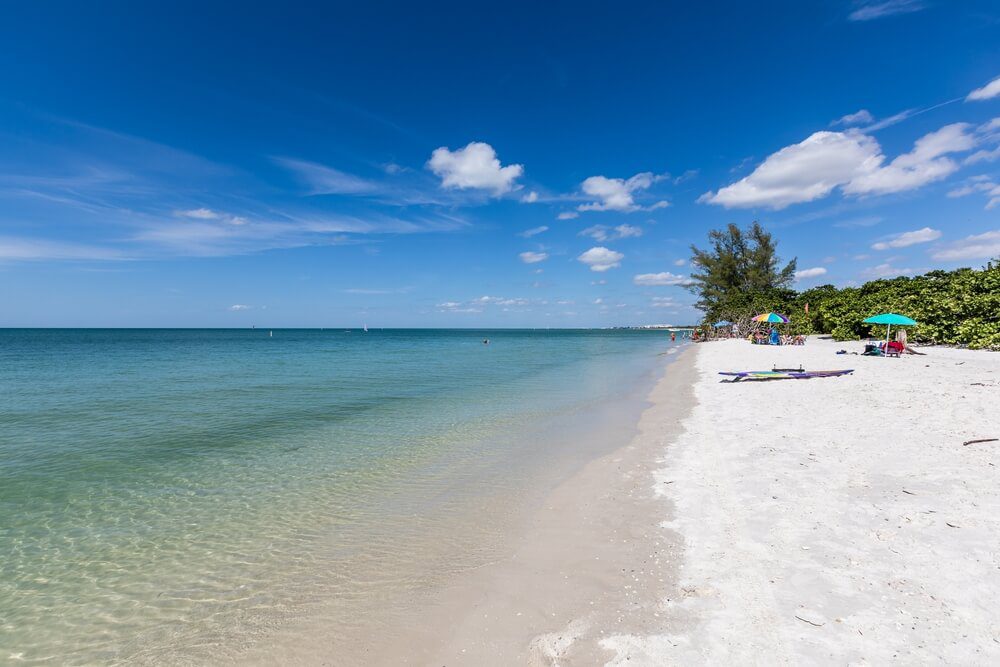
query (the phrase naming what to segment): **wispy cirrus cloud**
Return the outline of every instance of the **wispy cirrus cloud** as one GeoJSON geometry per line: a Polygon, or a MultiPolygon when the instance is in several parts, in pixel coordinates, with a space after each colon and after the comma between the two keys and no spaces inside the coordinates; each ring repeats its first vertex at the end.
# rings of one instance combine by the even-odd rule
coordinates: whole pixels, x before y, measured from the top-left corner
{"type": "Polygon", "coordinates": [[[895,15],[917,12],[925,8],[926,4],[921,0],[855,0],[855,8],[848,16],[849,21],[869,21],[895,15]]]}
{"type": "Polygon", "coordinates": [[[274,162],[296,175],[309,189],[309,194],[316,195],[334,194],[357,195],[371,195],[379,193],[383,190],[382,186],[376,182],[353,175],[322,164],[303,160],[285,157],[274,157],[274,162]]]}
{"type": "Polygon", "coordinates": [[[633,238],[642,236],[643,232],[642,228],[635,226],[626,224],[623,224],[613,227],[605,225],[594,225],[579,232],[579,236],[587,236],[599,242],[618,240],[626,238],[633,238]]]}
{"type": "Polygon", "coordinates": [[[938,230],[933,229],[929,227],[925,227],[920,229],[901,233],[892,236],[883,241],[874,243],[871,247],[875,250],[884,250],[908,247],[914,245],[931,242],[941,237],[942,233],[938,230]]]}
{"type": "Polygon", "coordinates": [[[640,286],[685,286],[691,284],[690,277],[669,272],[662,272],[658,273],[648,273],[635,275],[633,279],[634,284],[640,286]]]}
{"type": "Polygon", "coordinates": [[[123,250],[101,246],[28,237],[0,236],[0,261],[35,261],[52,260],[117,261],[130,259],[129,255],[123,250]]]}
{"type": "Polygon", "coordinates": [[[522,262],[526,264],[533,264],[543,262],[550,256],[544,252],[525,251],[520,253],[519,257],[522,262]]]}
{"type": "Polygon", "coordinates": [[[944,246],[931,254],[933,259],[943,261],[985,260],[1000,257],[1000,229],[969,236],[944,246]]]}
{"type": "Polygon", "coordinates": [[[530,238],[539,234],[541,234],[549,230],[548,226],[544,225],[528,229],[521,232],[517,235],[525,238],[530,238]]]}

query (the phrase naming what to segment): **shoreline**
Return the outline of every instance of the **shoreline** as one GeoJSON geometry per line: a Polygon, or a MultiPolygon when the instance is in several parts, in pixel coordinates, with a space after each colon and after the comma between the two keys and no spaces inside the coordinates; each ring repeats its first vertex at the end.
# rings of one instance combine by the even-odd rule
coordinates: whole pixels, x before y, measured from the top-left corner
{"type": "MultiPolygon", "coordinates": [[[[689,408],[695,346],[669,348],[654,359],[648,386],[636,388],[635,397],[606,414],[594,432],[582,431],[576,421],[552,437],[578,439],[581,452],[528,485],[529,499],[513,498],[502,512],[495,555],[478,566],[453,571],[451,579],[383,600],[379,612],[346,628],[320,610],[281,629],[233,658],[244,664],[400,664],[423,665],[552,664],[554,657],[589,655],[583,664],[591,664],[607,653],[597,643],[610,631],[641,631],[654,616],[659,595],[635,584],[642,573],[656,571],[668,582],[676,544],[659,534],[661,500],[654,495],[648,483],[654,470],[662,464],[662,443],[689,408]],[[559,637],[568,625],[578,637],[571,651],[564,651],[559,637]],[[628,618],[620,622],[609,616],[625,613],[628,618]],[[634,534],[635,525],[643,525],[643,535],[634,534]],[[635,415],[620,420],[621,409],[635,415]],[[619,441],[615,429],[625,430],[619,441]]],[[[608,411],[604,405],[589,420],[608,411]]]]}
{"type": "Polygon", "coordinates": [[[648,395],[649,406],[642,412],[629,443],[586,464],[571,477],[558,485],[529,519],[512,556],[458,583],[419,630],[416,636],[442,636],[435,629],[448,628],[443,640],[432,641],[431,650],[413,653],[414,638],[404,636],[402,652],[391,651],[385,664],[510,665],[600,664],[610,655],[601,643],[614,633],[650,631],[658,625],[660,599],[676,581],[676,555],[681,545],[676,536],[661,530],[663,500],[651,486],[652,473],[663,464],[664,447],[676,436],[693,403],[691,384],[698,347],[689,346],[665,364],[664,372],[648,395]]]}

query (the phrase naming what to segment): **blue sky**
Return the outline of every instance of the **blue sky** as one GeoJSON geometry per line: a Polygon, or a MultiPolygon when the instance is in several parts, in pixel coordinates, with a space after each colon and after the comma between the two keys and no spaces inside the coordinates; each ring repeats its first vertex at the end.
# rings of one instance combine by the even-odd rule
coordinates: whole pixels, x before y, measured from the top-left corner
{"type": "Polygon", "coordinates": [[[684,286],[690,243],[702,244],[709,228],[759,220],[779,238],[781,256],[799,259],[799,287],[855,284],[876,277],[983,264],[1000,251],[1000,10],[994,2],[927,0],[705,3],[339,3],[239,7],[212,3],[25,3],[6,7],[0,34],[0,326],[596,326],[694,321],[699,317],[684,286]]]}

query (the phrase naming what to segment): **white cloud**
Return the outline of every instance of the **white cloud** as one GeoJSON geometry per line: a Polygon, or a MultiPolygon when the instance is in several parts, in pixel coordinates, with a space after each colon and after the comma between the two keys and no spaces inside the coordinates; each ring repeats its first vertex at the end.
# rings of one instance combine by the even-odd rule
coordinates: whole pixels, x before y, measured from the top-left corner
{"type": "Polygon", "coordinates": [[[686,265],[687,261],[688,260],[682,259],[678,259],[674,261],[674,265],[679,267],[682,266],[686,265]]]}
{"type": "Polygon", "coordinates": [[[924,8],[923,0],[858,0],[855,2],[856,8],[847,16],[850,21],[867,21],[897,14],[916,12],[924,8]]]}
{"type": "Polygon", "coordinates": [[[235,312],[248,310],[252,308],[251,306],[243,304],[234,304],[227,309],[235,312]]]}
{"type": "Polygon", "coordinates": [[[815,267],[800,270],[795,272],[795,280],[802,280],[816,277],[824,275],[827,273],[827,269],[823,267],[815,267]]]}
{"type": "Polygon", "coordinates": [[[866,277],[875,278],[892,278],[904,275],[911,275],[916,272],[910,268],[898,268],[891,265],[892,264],[888,262],[866,269],[862,272],[866,277]]]}
{"type": "Polygon", "coordinates": [[[207,208],[198,208],[196,209],[178,211],[177,215],[190,218],[204,220],[213,220],[222,217],[219,213],[207,208]]]}
{"type": "Polygon", "coordinates": [[[1000,256],[1000,229],[970,236],[950,244],[932,254],[932,259],[944,261],[957,261],[975,259],[989,259],[1000,256]]]}
{"type": "Polygon", "coordinates": [[[652,307],[657,308],[676,308],[682,305],[678,303],[671,297],[652,297],[651,302],[652,307]]]}
{"type": "Polygon", "coordinates": [[[760,206],[781,209],[792,204],[811,201],[828,196],[835,187],[849,182],[864,171],[876,169],[881,160],[880,150],[876,140],[851,129],[846,132],[818,131],[798,144],[788,146],[771,155],[749,175],[715,193],[709,192],[702,196],[699,201],[721,205],[727,208],[735,208],[760,206]]]}
{"type": "Polygon", "coordinates": [[[662,286],[687,285],[691,282],[689,277],[668,272],[663,272],[659,273],[651,273],[634,275],[633,283],[640,286],[662,286]]]}
{"type": "Polygon", "coordinates": [[[442,186],[448,188],[489,190],[498,196],[514,189],[514,181],[523,174],[523,166],[518,164],[502,166],[493,147],[488,144],[480,142],[471,142],[466,147],[453,151],[443,146],[434,150],[428,164],[429,168],[442,179],[442,186]]]}
{"type": "Polygon", "coordinates": [[[524,203],[534,203],[538,201],[539,197],[538,193],[535,191],[530,191],[520,199],[524,203]]]}
{"type": "Polygon", "coordinates": [[[549,255],[543,252],[536,252],[526,251],[519,254],[521,261],[527,264],[539,263],[548,259],[549,255]]]}
{"type": "Polygon", "coordinates": [[[982,162],[992,162],[1000,159],[1000,146],[993,149],[977,151],[966,158],[962,163],[966,165],[970,165],[982,162]]]}
{"type": "Polygon", "coordinates": [[[316,195],[329,194],[362,195],[376,193],[379,189],[378,184],[324,165],[303,160],[279,157],[274,159],[275,162],[292,172],[310,188],[310,194],[316,195]]]}
{"type": "Polygon", "coordinates": [[[600,242],[642,236],[643,230],[639,227],[626,224],[622,224],[615,227],[611,227],[604,225],[595,225],[582,230],[579,235],[584,236],[588,236],[600,242]]]}
{"type": "Polygon", "coordinates": [[[1000,96],[1000,77],[997,77],[982,87],[974,90],[967,95],[966,100],[968,101],[981,101],[991,99],[1000,96]]]}
{"type": "MultiPolygon", "coordinates": [[[[642,207],[636,204],[633,195],[637,192],[647,189],[662,178],[649,172],[644,172],[635,175],[628,179],[614,178],[608,178],[604,176],[593,176],[584,180],[580,187],[584,193],[598,199],[598,201],[577,206],[579,211],[612,211],[630,212],[641,210],[642,207]]],[[[668,203],[664,201],[660,201],[650,207],[650,210],[666,207],[668,203]]]]}
{"type": "Polygon", "coordinates": [[[545,225],[533,228],[524,231],[518,234],[520,237],[528,238],[548,231],[549,227],[545,225]]]}
{"type": "Polygon", "coordinates": [[[885,250],[893,248],[901,248],[923,243],[931,242],[941,237],[942,233],[938,230],[926,227],[916,230],[902,233],[895,235],[886,241],[874,243],[871,247],[876,250],[885,250]]]}
{"type": "Polygon", "coordinates": [[[878,141],[856,130],[841,132],[818,131],[798,144],[788,146],[771,155],[748,176],[715,192],[705,193],[698,201],[721,205],[727,208],[753,207],[784,208],[792,204],[812,201],[826,197],[838,186],[848,195],[884,194],[909,190],[946,177],[958,169],[958,164],[944,155],[971,149],[976,143],[967,123],[954,123],[917,139],[912,151],[899,156],[886,166],[878,141]]]}
{"type": "Polygon", "coordinates": [[[0,261],[8,260],[19,261],[60,260],[89,260],[102,261],[127,259],[127,257],[117,250],[113,249],[72,243],[56,242],[40,239],[20,237],[0,237],[0,261]]]}
{"type": "Polygon", "coordinates": [[[1000,206],[1000,186],[992,180],[989,176],[980,175],[969,178],[966,184],[948,192],[946,196],[954,198],[961,197],[978,192],[982,192],[988,197],[988,201],[985,207],[987,211],[1000,206]]]}
{"type": "Polygon", "coordinates": [[[875,120],[873,116],[869,111],[862,109],[855,113],[848,114],[835,121],[832,122],[831,125],[838,126],[845,126],[866,125],[871,123],[875,120]]]}
{"type": "Polygon", "coordinates": [[[229,214],[216,211],[206,208],[199,208],[188,210],[176,211],[175,214],[181,217],[204,221],[217,220],[225,222],[229,224],[238,226],[247,224],[248,220],[244,217],[229,214]]]}
{"type": "Polygon", "coordinates": [[[581,254],[577,259],[581,262],[588,265],[592,271],[601,272],[620,266],[620,262],[624,258],[624,254],[599,246],[593,247],[581,254]]]}
{"type": "Polygon", "coordinates": [[[844,192],[850,194],[883,194],[909,190],[946,177],[958,169],[958,165],[952,160],[944,156],[951,153],[967,151],[975,146],[977,140],[967,131],[970,126],[966,123],[953,123],[926,135],[917,140],[912,151],[897,157],[890,164],[863,173],[844,185],[844,192]]]}
{"type": "Polygon", "coordinates": [[[562,220],[568,220],[577,218],[580,215],[574,211],[568,211],[566,212],[562,212],[558,214],[557,219],[562,220]]]}

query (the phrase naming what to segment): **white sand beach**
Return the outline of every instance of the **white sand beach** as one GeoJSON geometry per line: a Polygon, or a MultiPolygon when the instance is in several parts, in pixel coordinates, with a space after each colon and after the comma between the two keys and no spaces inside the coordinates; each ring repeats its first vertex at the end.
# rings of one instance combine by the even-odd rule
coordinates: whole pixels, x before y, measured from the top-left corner
{"type": "Polygon", "coordinates": [[[941,348],[925,348],[926,356],[879,358],[834,354],[839,348],[859,352],[861,344],[813,339],[805,347],[756,347],[738,339],[697,345],[696,405],[665,453],[666,465],[655,473],[655,487],[662,496],[663,531],[678,533],[682,542],[677,588],[658,603],[663,622],[656,633],[615,635],[601,642],[612,665],[713,664],[998,664],[1000,656],[1000,476],[1000,441],[962,445],[971,439],[1000,438],[1000,354],[941,348]],[[810,370],[853,368],[855,374],[837,378],[719,384],[718,370],[760,370],[801,365],[810,370]]]}

